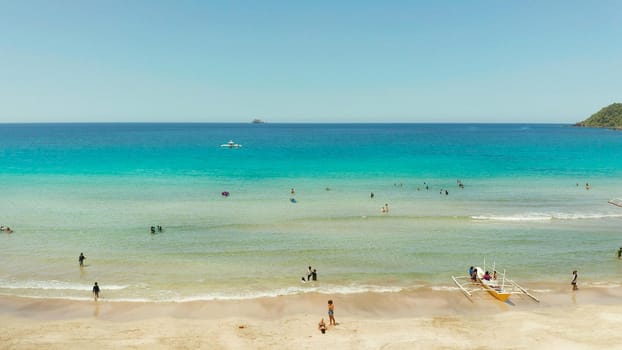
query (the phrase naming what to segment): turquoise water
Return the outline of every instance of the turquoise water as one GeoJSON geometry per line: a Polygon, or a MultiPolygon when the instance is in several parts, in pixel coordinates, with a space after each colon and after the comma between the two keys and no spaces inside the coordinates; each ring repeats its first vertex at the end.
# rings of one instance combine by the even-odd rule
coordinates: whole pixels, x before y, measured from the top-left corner
{"type": "Polygon", "coordinates": [[[16,233],[0,235],[3,253],[0,257],[0,294],[85,299],[94,280],[101,284],[104,297],[110,300],[185,300],[252,297],[320,291],[325,293],[399,290],[424,285],[449,286],[451,274],[464,274],[469,265],[495,261],[519,281],[568,283],[571,270],[578,267],[582,282],[608,286],[619,283],[622,266],[614,254],[622,243],[622,209],[606,202],[622,195],[622,133],[610,130],[576,128],[565,125],[452,124],[30,124],[0,124],[3,141],[0,145],[0,224],[11,226],[16,233]],[[309,264],[318,269],[319,282],[303,284],[299,281],[309,264]],[[218,147],[231,139],[244,145],[239,150],[218,147]],[[76,259],[81,251],[87,256],[87,267],[80,270],[76,259]],[[150,225],[164,225],[163,233],[149,234],[150,225]],[[379,208],[388,203],[390,212],[384,215],[379,208]],[[464,190],[457,187],[457,178],[464,182],[464,190]],[[227,199],[221,196],[222,190],[232,193],[227,199]]]}

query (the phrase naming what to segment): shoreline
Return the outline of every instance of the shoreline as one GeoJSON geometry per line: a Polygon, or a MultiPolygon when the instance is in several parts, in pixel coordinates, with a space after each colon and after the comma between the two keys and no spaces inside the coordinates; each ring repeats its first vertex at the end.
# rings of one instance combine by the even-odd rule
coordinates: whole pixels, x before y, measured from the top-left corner
{"type": "Polygon", "coordinates": [[[496,306],[503,310],[526,310],[587,305],[608,305],[617,304],[622,298],[622,287],[596,287],[579,284],[579,291],[573,292],[570,285],[548,284],[529,289],[541,302],[535,302],[525,295],[513,295],[508,303],[499,302],[485,292],[476,292],[469,300],[458,288],[438,290],[434,287],[426,287],[396,292],[368,292],[348,294],[328,294],[312,292],[308,293],[244,299],[176,301],[111,301],[101,298],[97,301],[50,298],[27,297],[0,295],[0,316],[13,316],[34,319],[58,319],[67,320],[92,316],[101,319],[124,321],[134,321],[174,310],[183,310],[186,317],[200,319],[206,315],[226,313],[234,308],[238,316],[262,318],[267,311],[271,316],[283,317],[289,314],[300,312],[323,314],[325,304],[329,298],[340,302],[340,311],[355,316],[370,316],[388,313],[398,316],[412,314],[403,310],[405,306],[416,308],[418,315],[432,316],[449,313],[466,314],[473,312],[485,312],[489,306],[496,306]],[[96,307],[100,310],[96,316],[90,311],[96,307]],[[134,310],[133,315],[125,315],[125,310],[134,310]],[[276,309],[272,308],[280,303],[284,304],[276,309]],[[269,312],[264,308],[271,307],[269,312]],[[122,314],[129,318],[119,317],[122,314]]]}
{"type": "Polygon", "coordinates": [[[539,294],[540,304],[525,297],[511,297],[512,304],[499,302],[485,293],[475,296],[471,302],[459,291],[440,292],[429,289],[410,292],[335,295],[311,294],[229,301],[199,301],[178,303],[78,301],[0,297],[0,343],[12,349],[75,349],[87,346],[106,349],[119,348],[160,349],[179,348],[232,349],[314,349],[323,347],[369,349],[455,348],[459,349],[482,348],[557,348],[562,346],[573,349],[606,348],[622,343],[622,336],[611,331],[622,323],[621,287],[599,288],[582,287],[576,292],[571,292],[569,285],[551,292],[539,294]],[[327,299],[334,299],[337,324],[322,335],[316,328],[321,317],[326,320],[327,299]]]}
{"type": "MultiPolygon", "coordinates": [[[[282,287],[271,290],[243,291],[233,291],[228,292],[211,290],[207,288],[194,295],[190,295],[167,299],[153,299],[146,296],[141,297],[127,296],[119,293],[123,288],[116,285],[109,286],[104,284],[100,284],[102,295],[99,301],[108,303],[165,304],[207,303],[218,302],[243,302],[263,299],[268,300],[278,298],[313,298],[317,296],[329,297],[337,295],[347,297],[371,295],[397,295],[413,297],[419,295],[442,295],[454,293],[462,295],[458,286],[449,280],[442,283],[436,283],[428,281],[416,280],[412,284],[406,285],[362,284],[336,285],[323,282],[299,284],[295,284],[288,287],[282,287]]],[[[66,302],[88,302],[92,300],[91,290],[92,285],[84,284],[83,288],[79,289],[80,294],[64,295],[26,294],[0,292],[0,299],[15,299],[66,302]]],[[[545,298],[550,294],[564,294],[570,287],[570,283],[560,282],[557,278],[555,282],[525,279],[517,282],[526,290],[541,297],[545,298]]],[[[622,290],[622,282],[610,280],[591,280],[581,276],[579,285],[584,289],[609,291],[622,290]]],[[[71,290],[75,292],[79,290],[71,290]]]]}

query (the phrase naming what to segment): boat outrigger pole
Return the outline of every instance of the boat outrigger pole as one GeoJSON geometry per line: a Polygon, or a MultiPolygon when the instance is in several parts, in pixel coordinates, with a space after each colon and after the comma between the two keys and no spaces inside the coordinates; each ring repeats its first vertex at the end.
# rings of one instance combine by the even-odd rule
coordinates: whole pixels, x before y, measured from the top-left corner
{"type": "Polygon", "coordinates": [[[452,280],[453,279],[455,283],[465,295],[468,299],[472,301],[471,297],[472,297],[471,291],[470,293],[467,289],[466,289],[457,281],[456,277],[452,276],[452,280]]]}
{"type": "Polygon", "coordinates": [[[541,301],[531,294],[524,288],[512,280],[508,280],[510,283],[516,287],[522,292],[531,298],[535,301],[539,303],[541,301]]]}

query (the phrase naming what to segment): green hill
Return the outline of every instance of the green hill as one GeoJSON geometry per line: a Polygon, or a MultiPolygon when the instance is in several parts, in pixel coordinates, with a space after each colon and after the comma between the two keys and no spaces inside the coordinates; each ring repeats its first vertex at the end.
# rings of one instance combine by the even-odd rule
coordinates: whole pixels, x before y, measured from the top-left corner
{"type": "Polygon", "coordinates": [[[576,124],[577,126],[592,127],[598,127],[611,128],[622,129],[622,103],[614,103],[602,109],[585,120],[576,124]]]}

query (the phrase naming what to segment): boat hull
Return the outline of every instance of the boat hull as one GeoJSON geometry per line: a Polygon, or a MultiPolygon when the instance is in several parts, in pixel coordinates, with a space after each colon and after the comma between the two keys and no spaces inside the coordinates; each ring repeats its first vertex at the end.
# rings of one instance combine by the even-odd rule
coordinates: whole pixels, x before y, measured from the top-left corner
{"type": "Polygon", "coordinates": [[[503,302],[507,301],[508,299],[511,295],[511,293],[503,291],[504,290],[498,290],[494,287],[482,282],[482,285],[490,295],[503,302]]]}

